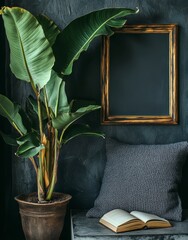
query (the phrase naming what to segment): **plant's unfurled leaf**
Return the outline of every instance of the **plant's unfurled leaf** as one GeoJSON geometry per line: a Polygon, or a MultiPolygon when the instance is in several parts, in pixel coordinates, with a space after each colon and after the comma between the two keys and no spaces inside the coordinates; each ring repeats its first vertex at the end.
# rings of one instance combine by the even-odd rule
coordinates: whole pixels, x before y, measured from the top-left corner
{"type": "MultiPolygon", "coordinates": [[[[29,96],[28,99],[28,103],[29,101],[30,106],[32,106],[33,110],[37,115],[38,117],[38,107],[36,99],[35,100],[33,96],[29,96]]],[[[43,120],[47,119],[47,115],[45,107],[42,103],[41,106],[42,118],[43,120]]]]}
{"type": "Polygon", "coordinates": [[[92,12],[86,15],[76,19],[73,21],[58,35],[53,47],[56,60],[54,68],[57,72],[62,74],[67,75],[71,74],[74,61],[77,60],[82,52],[87,50],[91,42],[95,37],[103,35],[112,35],[113,31],[110,27],[118,28],[122,27],[126,21],[124,18],[128,15],[133,14],[137,12],[137,10],[128,9],[124,8],[115,8],[111,9],[105,9],[92,12]]]}
{"type": "Polygon", "coordinates": [[[28,114],[27,111],[21,108],[19,111],[19,113],[22,119],[22,123],[23,121],[25,128],[26,126],[27,132],[31,132],[32,130],[32,126],[31,119],[30,119],[28,114]]]}
{"type": "Polygon", "coordinates": [[[89,106],[90,105],[95,105],[96,103],[95,101],[87,100],[73,99],[75,100],[72,100],[70,104],[71,112],[75,112],[76,111],[80,108],[89,106]]]}
{"type": "MultiPolygon", "coordinates": [[[[55,71],[52,71],[51,77],[49,81],[45,87],[44,91],[46,91],[47,102],[48,106],[53,112],[56,118],[58,109],[59,94],[59,91],[62,80],[63,79],[59,78],[55,71]]],[[[44,95],[43,93],[42,97],[43,103],[44,101],[44,95]]]]}
{"type": "Polygon", "coordinates": [[[64,112],[66,112],[70,110],[70,108],[67,97],[65,89],[65,81],[62,81],[61,85],[60,86],[59,96],[58,109],[58,113],[66,111],[64,112]]]}
{"type": "Polygon", "coordinates": [[[28,133],[25,135],[18,138],[17,139],[17,143],[20,145],[24,144],[24,143],[29,141],[30,142],[35,146],[41,145],[40,144],[39,135],[36,131],[32,131],[34,132],[28,133]]]}
{"type": "MultiPolygon", "coordinates": [[[[58,113],[62,112],[63,111],[67,111],[69,110],[69,106],[65,90],[65,82],[59,77],[55,71],[52,71],[52,73],[51,77],[49,81],[45,87],[44,91],[46,91],[48,105],[53,112],[55,117],[57,117],[58,113]]],[[[44,93],[42,98],[43,100],[44,103],[44,93]]]]}
{"type": "Polygon", "coordinates": [[[52,46],[54,43],[58,34],[60,33],[60,29],[58,27],[51,19],[44,15],[39,15],[37,18],[37,19],[41,25],[44,31],[44,33],[50,44],[52,46]]]}
{"type": "Polygon", "coordinates": [[[70,126],[69,126],[64,133],[62,141],[63,144],[65,144],[72,139],[81,135],[85,135],[92,136],[103,137],[104,139],[105,135],[103,133],[95,131],[88,125],[78,124],[74,124],[70,126]]]}
{"type": "Polygon", "coordinates": [[[70,125],[83,116],[91,112],[100,108],[100,106],[96,105],[88,105],[90,106],[79,108],[76,112],[70,113],[72,112],[64,112],[59,115],[58,116],[58,117],[53,119],[52,122],[54,128],[59,129],[63,129],[64,132],[68,127],[70,125]]]}
{"type": "Polygon", "coordinates": [[[24,125],[23,126],[21,115],[19,113],[19,106],[15,104],[9,99],[5,96],[0,94],[0,115],[8,119],[8,120],[12,125],[12,126],[18,130],[19,130],[20,133],[25,134],[26,134],[27,131],[24,125]]]}
{"type": "Polygon", "coordinates": [[[12,71],[17,78],[24,81],[31,82],[34,87],[40,89],[48,82],[50,78],[52,68],[55,60],[52,49],[49,42],[45,36],[44,32],[42,27],[37,20],[31,13],[24,9],[17,7],[13,7],[11,8],[7,7],[3,7],[0,13],[3,19],[6,33],[8,40],[10,48],[10,66],[12,71]]]}
{"type": "Polygon", "coordinates": [[[40,150],[44,148],[44,146],[42,145],[37,146],[39,147],[34,146],[31,142],[25,142],[24,144],[20,145],[20,146],[17,151],[16,154],[18,157],[27,158],[32,157],[38,154],[40,150]]]}
{"type": "Polygon", "coordinates": [[[33,108],[33,107],[29,99],[30,98],[27,98],[26,103],[26,112],[30,120],[32,128],[36,130],[39,130],[39,125],[38,116],[34,109],[33,108]]]}
{"type": "Polygon", "coordinates": [[[33,96],[29,96],[28,99],[28,103],[29,101],[30,107],[31,105],[33,110],[38,116],[38,108],[36,98],[35,100],[33,96]]]}
{"type": "Polygon", "coordinates": [[[12,146],[18,146],[16,139],[16,137],[15,136],[6,134],[1,131],[0,130],[0,135],[1,135],[5,143],[12,146]]]}
{"type": "Polygon", "coordinates": [[[39,136],[37,132],[31,132],[17,139],[17,143],[19,144],[19,147],[16,153],[17,156],[25,158],[30,157],[32,157],[39,153],[40,150],[44,148],[44,145],[40,143],[39,136]]]}

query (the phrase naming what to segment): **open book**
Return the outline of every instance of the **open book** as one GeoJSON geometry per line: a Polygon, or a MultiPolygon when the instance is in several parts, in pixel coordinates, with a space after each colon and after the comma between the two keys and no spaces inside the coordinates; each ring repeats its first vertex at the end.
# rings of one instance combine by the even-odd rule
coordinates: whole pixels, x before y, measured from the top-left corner
{"type": "Polygon", "coordinates": [[[119,232],[131,231],[134,230],[146,228],[162,228],[171,227],[171,225],[169,221],[156,215],[146,213],[138,211],[133,211],[129,213],[123,210],[119,209],[115,209],[111,211],[110,211],[103,215],[103,216],[99,221],[99,222],[113,231],[118,233],[119,232]]]}

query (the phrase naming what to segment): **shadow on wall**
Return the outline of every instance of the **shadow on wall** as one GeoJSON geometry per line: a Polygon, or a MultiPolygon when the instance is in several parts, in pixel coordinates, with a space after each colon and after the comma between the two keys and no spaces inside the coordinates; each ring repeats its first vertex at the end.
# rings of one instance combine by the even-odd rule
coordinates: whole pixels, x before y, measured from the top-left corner
{"type": "Polygon", "coordinates": [[[99,192],[101,184],[104,168],[106,162],[105,149],[105,140],[101,138],[97,137],[78,137],[71,141],[63,147],[61,153],[59,163],[57,190],[72,194],[72,198],[70,206],[72,208],[89,208],[93,206],[93,203],[99,192]]]}

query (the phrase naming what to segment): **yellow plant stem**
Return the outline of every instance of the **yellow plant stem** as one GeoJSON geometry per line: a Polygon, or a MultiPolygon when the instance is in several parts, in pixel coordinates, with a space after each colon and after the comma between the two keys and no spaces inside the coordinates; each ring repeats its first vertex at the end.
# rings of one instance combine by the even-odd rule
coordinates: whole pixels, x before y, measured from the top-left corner
{"type": "Polygon", "coordinates": [[[48,174],[49,180],[50,182],[51,178],[51,165],[52,159],[51,155],[53,142],[54,140],[52,132],[52,127],[50,123],[48,123],[47,126],[47,133],[48,133],[47,137],[46,152],[46,156],[45,154],[46,160],[46,169],[48,174]]]}
{"type": "MultiPolygon", "coordinates": [[[[45,201],[46,195],[46,191],[44,181],[44,176],[45,174],[43,170],[44,170],[43,165],[43,158],[44,156],[42,150],[39,153],[39,165],[37,178],[38,186],[38,198],[39,202],[45,201]]],[[[40,99],[40,92],[37,92],[36,98],[37,96],[38,113],[39,126],[40,134],[40,141],[42,145],[43,143],[44,135],[43,131],[42,120],[42,115],[40,99]]]]}
{"type": "Polygon", "coordinates": [[[50,182],[52,181],[53,172],[54,160],[55,162],[54,157],[54,153],[55,149],[54,151],[55,145],[55,130],[51,125],[49,131],[50,146],[49,161],[49,168],[50,182]]]}
{"type": "Polygon", "coordinates": [[[41,144],[43,139],[43,135],[42,120],[42,114],[41,109],[40,96],[40,92],[38,92],[37,96],[37,100],[38,112],[39,126],[40,134],[41,142],[41,144]]]}
{"type": "Polygon", "coordinates": [[[29,158],[31,162],[32,163],[36,173],[37,175],[38,169],[37,171],[37,166],[34,158],[32,157],[29,158]]]}
{"type": "Polygon", "coordinates": [[[48,102],[47,97],[46,88],[44,87],[43,89],[44,99],[46,111],[48,119],[48,122],[50,122],[50,114],[48,106],[48,102]]]}
{"type": "Polygon", "coordinates": [[[53,157],[53,169],[51,181],[47,194],[46,200],[50,200],[52,197],[52,196],[54,189],[57,179],[57,169],[58,165],[59,149],[59,145],[57,140],[57,136],[58,134],[56,129],[54,129],[55,133],[54,140],[53,157]]]}
{"type": "Polygon", "coordinates": [[[21,136],[23,136],[23,134],[14,122],[12,122],[12,126],[16,129],[21,136]]]}
{"type": "Polygon", "coordinates": [[[47,145],[46,149],[47,147],[46,152],[46,168],[48,175],[50,181],[50,142],[48,139],[47,144],[47,145]]]}
{"type": "Polygon", "coordinates": [[[45,201],[46,195],[44,183],[44,175],[42,161],[42,151],[40,151],[39,154],[39,164],[37,180],[38,180],[38,198],[39,202],[45,201]]]}

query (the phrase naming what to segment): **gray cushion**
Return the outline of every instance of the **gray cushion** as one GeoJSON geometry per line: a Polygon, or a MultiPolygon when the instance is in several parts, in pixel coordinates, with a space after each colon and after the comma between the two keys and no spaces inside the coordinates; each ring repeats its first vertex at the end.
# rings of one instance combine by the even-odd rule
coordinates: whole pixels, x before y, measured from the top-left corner
{"type": "Polygon", "coordinates": [[[106,145],[107,160],[100,192],[94,204],[94,207],[87,212],[87,217],[100,217],[107,212],[116,208],[120,208],[128,211],[137,210],[152,213],[171,220],[181,221],[182,217],[182,210],[180,198],[178,194],[178,186],[181,180],[182,172],[182,167],[187,157],[188,149],[188,142],[183,142],[161,145],[128,145],[108,138],[106,145]]]}

